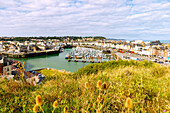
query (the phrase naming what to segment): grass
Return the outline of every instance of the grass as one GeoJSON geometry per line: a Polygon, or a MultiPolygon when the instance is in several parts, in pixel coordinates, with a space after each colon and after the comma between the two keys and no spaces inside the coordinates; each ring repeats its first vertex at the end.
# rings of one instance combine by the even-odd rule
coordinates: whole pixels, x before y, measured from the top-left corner
{"type": "Polygon", "coordinates": [[[166,67],[150,62],[144,61],[140,62],[132,61],[124,61],[121,60],[117,61],[111,61],[98,64],[91,64],[78,70],[77,72],[73,73],[62,72],[55,70],[43,70],[40,72],[46,75],[46,79],[41,85],[37,86],[32,86],[28,84],[17,83],[12,80],[9,81],[3,78],[0,78],[0,112],[11,112],[16,113],[21,112],[26,113],[28,112],[33,113],[33,108],[36,103],[35,99],[37,95],[41,95],[43,101],[42,108],[44,111],[46,113],[54,111],[54,113],[59,113],[63,112],[64,107],[67,106],[69,112],[73,112],[77,113],[85,111],[88,112],[106,112],[110,113],[115,112],[147,112],[151,113],[156,112],[165,112],[169,113],[170,107],[170,67],[166,67]],[[132,100],[132,108],[127,108],[125,104],[128,97],[132,100]],[[108,86],[106,87],[98,88],[96,83],[100,80],[104,84],[108,86]],[[53,102],[57,100],[59,106],[54,110],[53,108],[53,102]],[[85,87],[85,83],[90,85],[85,87]]]}

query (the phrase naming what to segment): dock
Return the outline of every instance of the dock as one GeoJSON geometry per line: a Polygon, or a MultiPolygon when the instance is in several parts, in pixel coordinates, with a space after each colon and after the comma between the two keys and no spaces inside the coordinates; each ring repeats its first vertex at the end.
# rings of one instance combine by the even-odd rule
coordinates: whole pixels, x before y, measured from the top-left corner
{"type": "Polygon", "coordinates": [[[101,61],[91,61],[85,60],[81,60],[69,59],[68,62],[77,62],[90,63],[101,63],[101,61]]]}

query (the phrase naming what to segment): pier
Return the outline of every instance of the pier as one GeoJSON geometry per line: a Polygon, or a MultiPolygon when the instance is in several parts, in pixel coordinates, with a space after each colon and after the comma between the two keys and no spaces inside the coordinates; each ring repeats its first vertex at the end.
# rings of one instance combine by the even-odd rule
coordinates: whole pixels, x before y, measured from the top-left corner
{"type": "Polygon", "coordinates": [[[57,50],[47,50],[41,51],[27,52],[15,53],[1,52],[8,57],[13,58],[24,58],[38,56],[46,55],[59,53],[60,51],[60,49],[55,49],[57,50]]]}
{"type": "Polygon", "coordinates": [[[90,63],[101,63],[101,61],[94,61],[82,60],[78,60],[68,59],[68,62],[77,62],[90,63]]]}

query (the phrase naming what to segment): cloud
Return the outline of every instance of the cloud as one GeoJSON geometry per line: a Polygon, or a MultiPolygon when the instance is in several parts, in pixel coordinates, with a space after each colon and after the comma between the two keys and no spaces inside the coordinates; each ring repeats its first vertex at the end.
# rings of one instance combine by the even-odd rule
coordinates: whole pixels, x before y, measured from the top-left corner
{"type": "Polygon", "coordinates": [[[155,39],[155,38],[160,39],[164,38],[165,39],[169,39],[170,33],[170,0],[108,0],[9,0],[7,1],[0,1],[0,36],[55,36],[70,35],[89,36],[87,35],[93,36],[100,35],[105,36],[109,38],[116,38],[139,39],[144,39],[149,37],[155,39]]]}

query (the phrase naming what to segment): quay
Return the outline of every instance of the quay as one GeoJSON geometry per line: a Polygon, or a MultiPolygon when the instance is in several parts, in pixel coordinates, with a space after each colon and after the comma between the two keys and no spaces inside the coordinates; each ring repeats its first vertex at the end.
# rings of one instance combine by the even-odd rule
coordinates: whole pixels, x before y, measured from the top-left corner
{"type": "Polygon", "coordinates": [[[25,58],[37,56],[47,55],[52,54],[56,54],[60,52],[60,49],[56,49],[54,50],[48,50],[40,51],[28,52],[14,53],[3,52],[1,53],[7,56],[7,57],[14,58],[25,58]]]}
{"type": "Polygon", "coordinates": [[[68,59],[68,62],[77,62],[90,63],[101,63],[101,61],[93,61],[81,60],[74,60],[68,59]]]}

